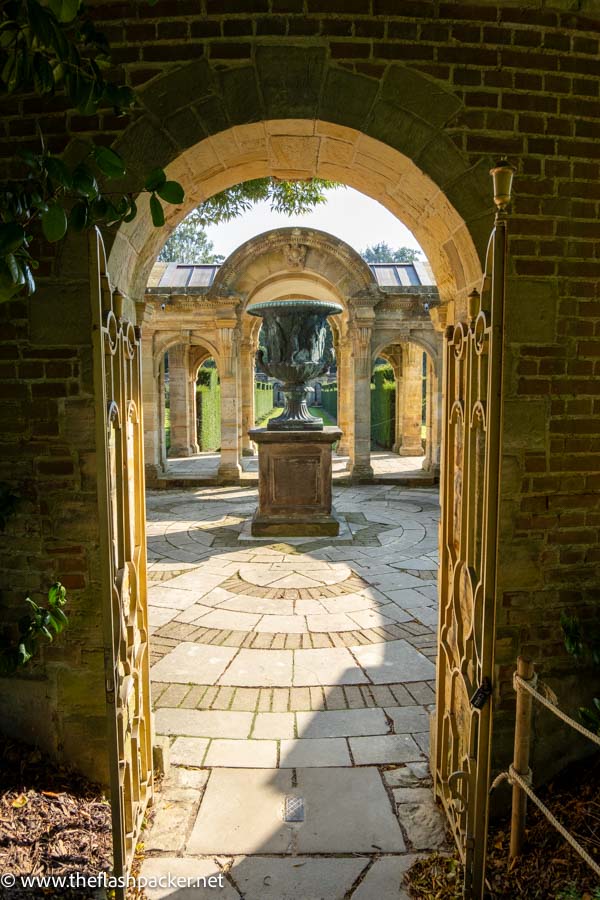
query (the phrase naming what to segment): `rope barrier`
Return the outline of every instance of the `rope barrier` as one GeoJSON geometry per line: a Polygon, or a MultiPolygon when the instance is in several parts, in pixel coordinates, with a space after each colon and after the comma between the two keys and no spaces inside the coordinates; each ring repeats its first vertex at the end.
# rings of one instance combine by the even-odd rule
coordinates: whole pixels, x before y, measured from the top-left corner
{"type": "Polygon", "coordinates": [[[537,689],[537,676],[532,662],[519,656],[513,682],[517,697],[514,759],[507,771],[500,773],[491,785],[490,792],[503,781],[507,780],[513,789],[513,799],[511,823],[510,858],[518,857],[521,853],[524,839],[526,812],[526,796],[534,803],[550,823],[596,874],[600,878],[600,866],[558,820],[532,789],[532,772],[528,764],[531,728],[531,699],[526,699],[523,691],[540,703],[568,725],[596,744],[600,746],[600,735],[594,733],[577,722],[563,712],[556,703],[541,694],[537,689]]]}
{"type": "Polygon", "coordinates": [[[517,784],[527,795],[543,813],[548,820],[562,836],[584,860],[595,873],[600,877],[600,867],[576,840],[555,817],[552,813],[536,795],[528,784],[528,780],[517,773],[511,763],[508,773],[502,773],[511,784],[517,784]]]}
{"type": "Polygon", "coordinates": [[[529,693],[544,706],[552,712],[559,718],[593,742],[600,746],[600,736],[590,731],[567,715],[557,706],[541,694],[524,679],[515,672],[514,679],[514,683],[517,684],[529,693]]]}

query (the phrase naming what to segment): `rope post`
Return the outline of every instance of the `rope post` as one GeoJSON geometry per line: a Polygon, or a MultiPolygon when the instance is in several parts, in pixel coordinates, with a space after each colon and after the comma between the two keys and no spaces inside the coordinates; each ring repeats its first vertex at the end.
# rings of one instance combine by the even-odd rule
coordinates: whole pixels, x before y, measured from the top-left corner
{"type": "MultiPolygon", "coordinates": [[[[516,702],[516,712],[513,768],[524,780],[528,780],[530,773],[529,765],[530,749],[532,702],[532,696],[520,686],[515,678],[516,702]]],[[[522,851],[524,837],[526,818],[527,795],[518,784],[513,782],[510,848],[510,860],[518,857],[522,851]]],[[[535,674],[534,665],[532,661],[519,656],[517,662],[517,675],[525,681],[535,681],[535,674]]]]}

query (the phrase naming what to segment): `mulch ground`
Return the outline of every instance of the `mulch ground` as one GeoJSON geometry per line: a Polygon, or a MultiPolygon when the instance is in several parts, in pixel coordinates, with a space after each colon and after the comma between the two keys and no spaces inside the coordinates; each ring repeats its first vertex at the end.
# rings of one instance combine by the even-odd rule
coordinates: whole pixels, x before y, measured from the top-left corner
{"type": "MultiPolygon", "coordinates": [[[[488,900],[600,900],[600,880],[587,865],[546,819],[533,803],[528,803],[526,842],[522,856],[510,864],[509,857],[510,825],[507,819],[491,826],[489,835],[487,876],[488,900]]],[[[600,865],[600,754],[585,764],[580,763],[567,769],[538,793],[543,802],[592,857],[600,865]]],[[[409,891],[412,897],[422,900],[462,900],[462,871],[457,855],[448,857],[435,854],[414,864],[407,876],[409,891]]]]}
{"type": "Polygon", "coordinates": [[[95,896],[94,891],[80,887],[72,889],[67,887],[38,889],[19,887],[19,878],[24,875],[65,876],[78,873],[87,876],[111,871],[112,865],[112,846],[110,806],[103,796],[101,789],[67,768],[58,767],[36,750],[0,738],[0,874],[11,873],[17,877],[17,886],[0,889],[1,900],[36,900],[43,897],[56,896],[70,900],[86,900],[95,896]]]}

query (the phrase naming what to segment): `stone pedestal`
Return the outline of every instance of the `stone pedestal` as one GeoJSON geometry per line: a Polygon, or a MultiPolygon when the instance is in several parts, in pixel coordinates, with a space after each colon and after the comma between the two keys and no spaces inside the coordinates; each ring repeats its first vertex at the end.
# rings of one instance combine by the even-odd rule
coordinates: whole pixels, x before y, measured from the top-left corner
{"type": "Polygon", "coordinates": [[[343,435],[338,427],[327,427],[320,431],[278,431],[259,428],[249,430],[250,437],[259,447],[259,504],[252,521],[251,532],[253,536],[303,537],[308,536],[336,536],[339,532],[339,522],[332,514],[332,445],[343,435]]]}

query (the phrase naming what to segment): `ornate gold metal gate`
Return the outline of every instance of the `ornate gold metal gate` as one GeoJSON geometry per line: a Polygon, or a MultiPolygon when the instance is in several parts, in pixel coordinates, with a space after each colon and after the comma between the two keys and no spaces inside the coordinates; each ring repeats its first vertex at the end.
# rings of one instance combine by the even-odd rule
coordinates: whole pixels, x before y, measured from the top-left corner
{"type": "Polygon", "coordinates": [[[502,411],[502,342],[506,260],[506,215],[513,170],[504,160],[493,170],[497,216],[487,249],[481,292],[473,291],[469,298],[468,321],[448,327],[445,338],[444,371],[443,462],[442,466],[439,597],[440,603],[434,779],[437,793],[442,800],[465,866],[464,898],[478,900],[483,896],[486,847],[492,715],[492,679],[494,654],[501,417],[502,411]]]}
{"type": "MultiPolygon", "coordinates": [[[[119,878],[128,874],[145,811],[153,790],[147,617],[146,604],[146,554],[141,383],[141,343],[138,329],[123,316],[123,297],[111,289],[107,273],[104,247],[99,232],[93,232],[90,244],[95,395],[103,402],[97,404],[97,438],[98,499],[101,541],[106,693],[111,780],[111,797],[113,830],[114,875],[119,878]]],[[[120,889],[116,896],[125,896],[120,889]]]]}

